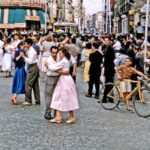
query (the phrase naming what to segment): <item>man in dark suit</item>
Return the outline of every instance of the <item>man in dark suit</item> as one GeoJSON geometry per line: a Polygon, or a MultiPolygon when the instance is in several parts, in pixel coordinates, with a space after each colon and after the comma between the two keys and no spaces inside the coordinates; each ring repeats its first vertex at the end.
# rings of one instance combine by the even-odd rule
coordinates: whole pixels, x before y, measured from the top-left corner
{"type": "Polygon", "coordinates": [[[98,99],[99,97],[99,92],[100,82],[101,66],[103,57],[101,53],[98,51],[99,45],[95,42],[93,43],[92,44],[92,53],[90,55],[89,60],[91,64],[90,63],[89,74],[89,86],[88,93],[84,96],[88,97],[92,97],[92,95],[93,85],[95,84],[96,91],[95,96],[94,98],[98,99]]]}
{"type": "MultiPolygon", "coordinates": [[[[111,41],[110,37],[105,37],[104,42],[105,40],[105,45],[103,49],[104,57],[104,69],[105,83],[111,82],[112,83],[113,83],[115,71],[114,67],[115,67],[114,61],[115,57],[115,55],[113,47],[111,45],[111,41]]],[[[107,103],[107,95],[110,91],[112,88],[112,86],[106,86],[104,91],[104,95],[102,101],[103,103],[107,103]]],[[[109,102],[113,102],[110,98],[109,101],[109,102]]]]}

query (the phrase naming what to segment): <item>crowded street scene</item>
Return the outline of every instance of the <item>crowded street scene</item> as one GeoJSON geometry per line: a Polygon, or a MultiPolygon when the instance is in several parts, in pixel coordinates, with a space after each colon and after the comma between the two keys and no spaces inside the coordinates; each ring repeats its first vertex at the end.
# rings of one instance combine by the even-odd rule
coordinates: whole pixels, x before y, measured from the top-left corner
{"type": "Polygon", "coordinates": [[[149,13],[150,7],[149,0],[64,0],[0,0],[0,150],[104,150],[150,150],[150,63],[150,24],[149,13]]]}

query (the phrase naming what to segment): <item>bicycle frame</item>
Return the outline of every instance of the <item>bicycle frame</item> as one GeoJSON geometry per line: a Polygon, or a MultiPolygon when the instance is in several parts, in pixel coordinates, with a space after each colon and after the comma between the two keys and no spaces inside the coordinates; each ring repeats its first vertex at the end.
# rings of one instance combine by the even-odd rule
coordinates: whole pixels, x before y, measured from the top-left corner
{"type": "MultiPolygon", "coordinates": [[[[140,102],[143,103],[144,102],[144,98],[142,93],[141,90],[141,86],[140,81],[137,81],[128,79],[124,79],[123,81],[132,83],[136,83],[136,87],[130,92],[126,98],[127,99],[128,99],[132,96],[137,92],[139,93],[140,102]]],[[[123,94],[123,89],[121,85],[121,81],[118,81],[117,85],[119,86],[119,90],[120,96],[123,101],[125,101],[125,98],[123,94]]]]}

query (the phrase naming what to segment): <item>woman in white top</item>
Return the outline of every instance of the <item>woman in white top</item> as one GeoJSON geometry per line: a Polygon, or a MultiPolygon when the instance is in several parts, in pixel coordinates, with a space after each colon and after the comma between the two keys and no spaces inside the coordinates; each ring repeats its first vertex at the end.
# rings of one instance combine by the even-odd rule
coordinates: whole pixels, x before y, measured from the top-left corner
{"type": "MultiPolygon", "coordinates": [[[[78,99],[77,95],[76,86],[73,79],[70,74],[66,75],[61,75],[58,81],[55,89],[53,95],[51,105],[50,107],[55,110],[56,110],[56,115],[54,119],[50,120],[50,122],[55,123],[61,123],[62,121],[62,117],[61,112],[69,112],[70,116],[66,123],[74,123],[75,121],[75,117],[73,111],[74,110],[78,109],[79,107],[78,99]]],[[[69,72],[70,62],[70,58],[71,58],[70,54],[66,48],[64,48],[59,51],[60,61],[61,62],[54,64],[56,65],[50,65],[49,64],[48,69],[54,71],[64,70],[69,72]]]]}
{"type": "Polygon", "coordinates": [[[0,73],[2,70],[2,66],[3,56],[3,52],[4,42],[2,41],[3,37],[2,33],[0,33],[0,73]]]}
{"type": "Polygon", "coordinates": [[[9,37],[6,41],[6,45],[5,43],[4,48],[5,53],[3,58],[2,69],[5,73],[5,77],[10,77],[11,76],[11,72],[12,58],[12,52],[14,49],[14,48],[11,44],[11,40],[9,37]]]}

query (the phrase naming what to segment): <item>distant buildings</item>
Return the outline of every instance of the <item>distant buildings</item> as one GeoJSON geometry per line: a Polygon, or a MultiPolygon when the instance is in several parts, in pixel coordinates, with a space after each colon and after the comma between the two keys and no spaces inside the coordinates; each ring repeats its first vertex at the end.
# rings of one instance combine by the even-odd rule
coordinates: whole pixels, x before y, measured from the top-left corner
{"type": "MultiPolygon", "coordinates": [[[[87,19],[87,27],[89,30],[94,28],[94,30],[101,32],[110,32],[110,26],[111,28],[112,33],[132,33],[134,32],[138,22],[141,22],[141,24],[144,28],[145,26],[145,21],[146,19],[145,12],[142,11],[142,7],[146,4],[146,0],[98,0],[100,1],[99,3],[101,6],[102,4],[104,9],[102,10],[101,10],[95,14],[85,17],[89,19],[87,19]],[[109,16],[111,20],[109,22],[109,16]],[[110,5],[110,10],[109,7],[109,3],[110,5]]],[[[149,21],[149,29],[150,27],[150,19],[149,21]]]]}

